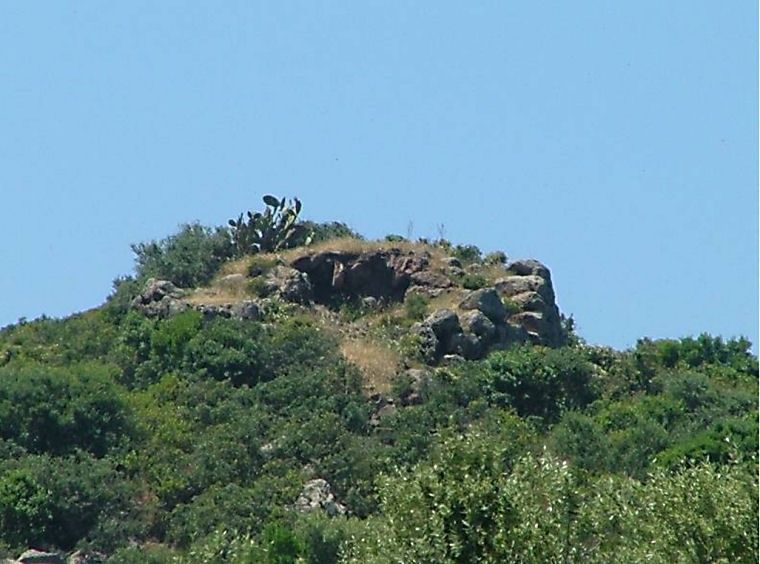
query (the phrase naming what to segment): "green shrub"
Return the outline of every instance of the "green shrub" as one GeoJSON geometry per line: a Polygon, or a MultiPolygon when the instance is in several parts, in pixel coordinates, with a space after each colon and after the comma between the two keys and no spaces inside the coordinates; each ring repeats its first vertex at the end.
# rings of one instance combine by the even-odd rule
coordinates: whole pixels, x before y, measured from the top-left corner
{"type": "Polygon", "coordinates": [[[210,282],[222,263],[233,256],[234,251],[228,230],[224,228],[211,229],[195,223],[183,225],[178,233],[162,240],[131,245],[135,256],[137,278],[143,280],[150,277],[169,280],[179,287],[192,288],[210,282]]]}
{"type": "Polygon", "coordinates": [[[502,265],[506,264],[508,259],[506,254],[502,251],[496,251],[487,254],[483,259],[484,264],[494,266],[502,265]]]}
{"type": "Polygon", "coordinates": [[[0,437],[15,442],[34,453],[67,454],[79,449],[87,450],[100,458],[131,436],[133,424],[129,410],[107,371],[93,368],[73,369],[56,369],[40,366],[16,370],[7,368],[0,371],[0,437]]]}
{"type": "Polygon", "coordinates": [[[460,282],[465,289],[474,290],[481,289],[487,285],[487,279],[483,276],[479,274],[471,273],[465,273],[461,278],[460,282]]]}
{"type": "Polygon", "coordinates": [[[411,294],[406,296],[404,303],[405,314],[407,318],[416,321],[424,319],[428,312],[429,299],[419,294],[411,294]]]}
{"type": "Polygon", "coordinates": [[[582,351],[571,349],[541,349],[529,347],[520,347],[514,349],[492,353],[484,362],[485,372],[483,376],[486,392],[491,401],[498,405],[511,406],[522,416],[537,416],[549,422],[556,421],[564,411],[584,408],[598,397],[599,392],[593,377],[594,372],[593,367],[586,359],[582,351]]]}
{"type": "Polygon", "coordinates": [[[116,543],[125,544],[128,538],[141,532],[130,499],[135,491],[119,474],[108,461],[95,459],[84,454],[63,458],[53,458],[46,456],[29,456],[13,462],[6,462],[0,473],[0,539],[22,550],[30,546],[49,546],[70,550],[81,540],[88,538],[97,546],[111,550],[116,543]]]}
{"type": "MultiPolygon", "coordinates": [[[[348,238],[361,240],[363,237],[344,223],[340,222],[328,222],[318,223],[311,221],[304,221],[303,224],[306,233],[310,233],[312,244],[334,239],[348,238]]],[[[299,240],[299,244],[302,245],[306,243],[305,236],[303,240],[299,240]]]]}
{"type": "Polygon", "coordinates": [[[471,245],[456,245],[452,250],[452,255],[462,261],[462,263],[467,264],[477,263],[481,262],[481,251],[477,246],[471,245]]]}
{"type": "Polygon", "coordinates": [[[520,312],[521,310],[520,306],[515,302],[509,298],[503,297],[501,300],[506,312],[506,316],[508,317],[515,314],[520,312]]]}

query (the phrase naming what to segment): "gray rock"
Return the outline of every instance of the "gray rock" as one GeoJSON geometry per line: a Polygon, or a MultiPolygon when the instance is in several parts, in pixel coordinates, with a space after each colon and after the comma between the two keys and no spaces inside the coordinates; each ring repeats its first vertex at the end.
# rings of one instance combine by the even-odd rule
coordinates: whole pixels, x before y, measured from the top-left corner
{"type": "Polygon", "coordinates": [[[548,303],[554,303],[555,298],[553,289],[551,283],[548,279],[535,275],[526,275],[524,276],[509,276],[496,280],[494,286],[498,293],[506,297],[510,297],[527,292],[533,292],[537,293],[548,303]]]}
{"type": "Polygon", "coordinates": [[[485,342],[489,342],[494,339],[496,332],[496,328],[493,322],[479,310],[472,310],[464,312],[460,317],[460,321],[463,328],[466,332],[473,334],[480,338],[485,342]]]}
{"type": "Polygon", "coordinates": [[[514,322],[520,324],[529,334],[540,335],[544,332],[545,324],[544,314],[540,312],[527,311],[529,312],[521,312],[512,316],[510,319],[514,322]]]}
{"type": "Polygon", "coordinates": [[[507,270],[517,275],[523,276],[530,275],[535,275],[544,278],[550,278],[550,271],[544,264],[534,259],[520,259],[509,262],[506,267],[507,270]]]}
{"type": "Polygon", "coordinates": [[[541,312],[546,309],[547,305],[541,295],[537,292],[530,292],[530,291],[514,295],[510,299],[524,311],[536,311],[541,312]]]}
{"type": "Polygon", "coordinates": [[[30,549],[21,554],[18,558],[16,562],[26,564],[65,564],[64,558],[60,553],[54,552],[49,552],[32,549],[30,549]]]}
{"type": "Polygon", "coordinates": [[[461,260],[456,257],[451,256],[443,259],[444,264],[449,267],[452,267],[461,268],[462,266],[461,260]]]}
{"type": "Polygon", "coordinates": [[[415,295],[419,295],[428,298],[434,298],[440,296],[445,290],[440,288],[436,288],[424,286],[410,286],[406,292],[405,296],[415,295]]]}
{"type": "Polygon", "coordinates": [[[382,419],[391,415],[397,411],[393,398],[387,398],[381,394],[375,394],[369,397],[373,404],[373,408],[374,410],[369,420],[369,424],[373,427],[377,427],[382,423],[382,419]]]}
{"type": "Polygon", "coordinates": [[[77,550],[68,557],[66,561],[67,564],[100,564],[106,562],[107,558],[105,554],[98,552],[86,552],[81,550],[77,550]]]}
{"type": "Polygon", "coordinates": [[[465,358],[460,355],[456,354],[448,354],[443,356],[441,363],[444,365],[452,365],[460,363],[465,362],[465,358]]]}
{"type": "Polygon", "coordinates": [[[499,295],[494,288],[483,288],[469,293],[462,301],[459,306],[462,310],[476,310],[480,311],[494,323],[502,323],[506,315],[506,311],[499,295]]]}
{"type": "Polygon", "coordinates": [[[496,341],[497,347],[502,348],[507,347],[512,344],[529,342],[531,339],[526,329],[519,324],[510,322],[504,325],[497,326],[497,330],[496,341]]]}
{"type": "Polygon", "coordinates": [[[181,312],[186,310],[188,306],[181,299],[184,294],[182,290],[176,287],[172,282],[165,280],[159,280],[151,278],[147,281],[143,290],[140,294],[133,299],[131,306],[141,312],[146,316],[164,318],[181,312]]]}
{"type": "Polygon", "coordinates": [[[262,311],[260,306],[255,300],[244,300],[233,305],[231,309],[232,317],[243,320],[258,320],[262,318],[262,311]]]}
{"type": "Polygon", "coordinates": [[[411,284],[414,286],[421,286],[433,288],[439,288],[443,289],[452,287],[453,285],[452,281],[445,275],[437,272],[429,271],[421,271],[423,272],[418,272],[411,275],[411,284]]]}
{"type": "Polygon", "coordinates": [[[429,370],[415,368],[411,368],[406,370],[404,374],[411,382],[412,388],[419,390],[429,381],[430,375],[429,370]]]}
{"type": "Polygon", "coordinates": [[[467,360],[474,360],[482,357],[486,349],[485,343],[477,336],[472,334],[458,333],[452,335],[449,341],[446,352],[449,354],[457,355],[467,360]]]}
{"type": "Polygon", "coordinates": [[[362,306],[367,309],[372,310],[377,308],[379,304],[378,299],[372,296],[368,296],[363,298],[362,299],[362,306]]]}
{"type": "Polygon", "coordinates": [[[313,294],[313,289],[308,275],[294,268],[283,266],[276,266],[267,276],[266,284],[269,291],[275,293],[283,300],[296,303],[307,304],[312,300],[313,294]]]}
{"type": "Polygon", "coordinates": [[[323,479],[314,479],[305,484],[298,498],[295,503],[295,509],[300,512],[309,512],[319,510],[323,511],[329,516],[336,516],[346,514],[347,510],[345,506],[335,500],[328,482],[323,479]]]}
{"type": "Polygon", "coordinates": [[[420,355],[425,363],[432,364],[437,360],[440,353],[441,343],[433,330],[429,325],[422,323],[415,323],[411,329],[412,333],[416,336],[419,342],[420,351],[420,355]]]}
{"type": "Polygon", "coordinates": [[[424,320],[424,324],[431,328],[440,341],[446,342],[451,335],[455,333],[462,332],[457,314],[453,311],[449,309],[441,309],[434,312],[424,320]]]}
{"type": "Polygon", "coordinates": [[[381,299],[401,300],[412,281],[412,277],[417,277],[417,284],[437,287],[451,283],[446,277],[428,276],[430,257],[429,252],[404,251],[398,248],[372,250],[364,252],[329,250],[303,255],[293,260],[290,265],[307,275],[313,287],[314,299],[320,303],[327,303],[338,294],[363,297],[370,296],[381,299]]]}

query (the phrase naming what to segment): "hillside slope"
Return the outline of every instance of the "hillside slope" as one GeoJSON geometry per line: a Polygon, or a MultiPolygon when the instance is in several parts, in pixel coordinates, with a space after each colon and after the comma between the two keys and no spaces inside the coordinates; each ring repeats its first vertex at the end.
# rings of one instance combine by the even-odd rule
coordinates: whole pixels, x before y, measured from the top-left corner
{"type": "Polygon", "coordinates": [[[61,555],[78,550],[78,562],[524,562],[697,561],[753,562],[757,560],[758,364],[746,341],[707,336],[656,341],[644,338],[628,352],[585,345],[559,310],[548,267],[535,260],[510,260],[501,252],[483,257],[476,247],[439,241],[364,241],[343,224],[308,224],[312,242],[297,232],[274,252],[240,253],[232,230],[188,225],[166,240],[136,245],[136,276],[121,278],[103,306],[59,320],[45,318],[0,329],[0,551],[14,559],[29,547],[61,555]]]}

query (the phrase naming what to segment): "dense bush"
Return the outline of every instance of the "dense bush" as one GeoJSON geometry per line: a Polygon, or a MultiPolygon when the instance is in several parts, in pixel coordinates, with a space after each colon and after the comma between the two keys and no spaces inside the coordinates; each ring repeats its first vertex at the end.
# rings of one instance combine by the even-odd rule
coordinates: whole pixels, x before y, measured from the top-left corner
{"type": "Polygon", "coordinates": [[[143,279],[152,277],[169,280],[180,287],[191,288],[209,282],[224,261],[233,256],[234,250],[228,231],[224,228],[211,229],[195,223],[183,225],[178,233],[161,240],[132,245],[132,249],[135,254],[137,277],[143,279]]]}
{"type": "Polygon", "coordinates": [[[43,546],[50,545],[71,550],[81,539],[88,538],[97,546],[113,551],[116,538],[120,544],[128,536],[140,533],[140,524],[131,500],[134,486],[126,481],[109,462],[97,460],[87,455],[76,455],[65,458],[53,458],[46,456],[30,456],[14,461],[4,461],[0,467],[0,540],[21,550],[29,546],[43,546]]]}
{"type": "Polygon", "coordinates": [[[60,369],[38,366],[21,369],[4,369],[0,371],[0,437],[14,442],[34,453],[66,454],[78,449],[86,450],[97,456],[102,456],[132,435],[133,423],[129,410],[108,373],[91,367],[60,369]]]}

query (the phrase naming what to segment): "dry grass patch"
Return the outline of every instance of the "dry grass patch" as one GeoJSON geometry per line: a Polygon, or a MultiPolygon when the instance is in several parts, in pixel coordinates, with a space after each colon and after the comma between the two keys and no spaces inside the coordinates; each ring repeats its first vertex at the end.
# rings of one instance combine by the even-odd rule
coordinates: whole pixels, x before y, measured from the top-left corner
{"type": "Polygon", "coordinates": [[[391,242],[387,241],[373,241],[351,238],[339,238],[325,241],[306,247],[299,247],[282,252],[280,255],[283,259],[289,262],[299,257],[325,251],[348,252],[360,253],[364,252],[380,250],[399,249],[406,252],[412,251],[417,252],[428,251],[434,256],[438,255],[443,256],[442,251],[435,247],[422,243],[410,241],[391,242]]]}
{"type": "Polygon", "coordinates": [[[446,309],[457,310],[459,304],[469,290],[465,290],[458,288],[451,288],[446,290],[436,297],[431,299],[429,303],[428,311],[432,313],[433,312],[440,309],[446,309]]]}
{"type": "Polygon", "coordinates": [[[346,338],[341,342],[340,349],[345,358],[360,369],[363,377],[364,391],[369,394],[380,393],[386,394],[390,392],[393,379],[401,368],[401,361],[399,353],[387,345],[364,338],[346,338]]]}
{"type": "Polygon", "coordinates": [[[187,302],[197,305],[207,304],[208,305],[216,305],[234,303],[251,298],[244,285],[229,285],[221,287],[201,288],[194,291],[185,298],[187,302]]]}

